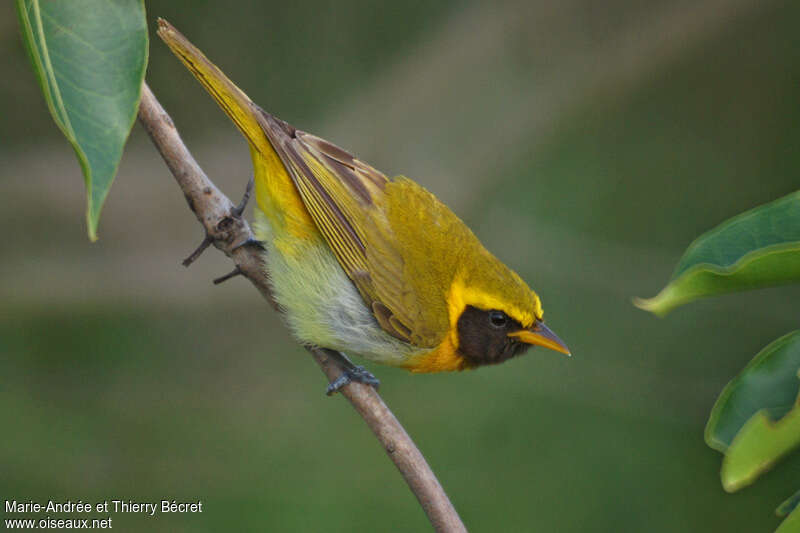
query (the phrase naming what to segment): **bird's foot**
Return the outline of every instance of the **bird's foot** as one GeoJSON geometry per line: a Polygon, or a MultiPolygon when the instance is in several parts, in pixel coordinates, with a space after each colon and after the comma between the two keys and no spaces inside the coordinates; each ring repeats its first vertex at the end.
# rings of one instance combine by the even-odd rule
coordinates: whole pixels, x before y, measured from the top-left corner
{"type": "MultiPolygon", "coordinates": [[[[243,197],[239,204],[231,208],[229,217],[238,218],[242,216],[250,198],[254,187],[254,177],[251,176],[246,187],[243,197]]],[[[192,264],[215,240],[207,232],[202,242],[182,263],[185,268],[192,264]]],[[[254,245],[263,249],[263,243],[251,237],[244,242],[234,245],[230,251],[234,251],[238,248],[243,246],[254,245]]],[[[222,282],[238,273],[234,272],[230,274],[217,279],[222,281],[215,280],[215,284],[222,282]]]]}
{"type": "Polygon", "coordinates": [[[352,367],[344,368],[342,374],[336,379],[329,383],[325,393],[330,396],[346,385],[352,382],[357,382],[371,386],[377,391],[381,382],[375,376],[364,367],[353,365],[352,367]]]}
{"type": "MultiPolygon", "coordinates": [[[[243,247],[250,246],[256,247],[262,251],[265,251],[264,242],[251,237],[243,242],[232,247],[231,252],[243,247]]],[[[243,275],[244,273],[238,264],[231,272],[213,280],[213,284],[217,285],[239,275],[243,275]]]]}
{"type": "MultiPolygon", "coordinates": [[[[249,180],[243,197],[239,204],[232,209],[231,212],[232,216],[240,217],[244,212],[246,206],[250,198],[254,185],[254,178],[251,176],[250,180],[249,180]]],[[[264,242],[256,239],[250,236],[244,241],[236,244],[232,246],[230,251],[233,252],[240,248],[250,246],[256,247],[263,251],[265,251],[264,242]]]]}

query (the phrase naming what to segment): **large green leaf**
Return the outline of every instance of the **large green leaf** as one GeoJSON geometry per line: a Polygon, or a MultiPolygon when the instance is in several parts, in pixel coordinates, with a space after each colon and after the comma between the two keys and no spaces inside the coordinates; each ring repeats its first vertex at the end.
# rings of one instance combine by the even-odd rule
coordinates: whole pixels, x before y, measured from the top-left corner
{"type": "Polygon", "coordinates": [[[699,298],[724,293],[800,281],[800,190],[773,202],[753,209],[729,220],[695,240],[689,247],[677,267],[669,283],[659,294],[652,298],[635,300],[636,306],[659,315],[664,315],[674,308],[699,298]]]}
{"type": "Polygon", "coordinates": [[[705,430],[705,440],[709,446],[725,453],[740,429],[758,412],[762,410],[774,420],[778,420],[791,410],[797,397],[800,383],[797,378],[797,373],[800,368],[800,330],[796,330],[774,341],[759,352],[748,364],[723,390],[713,408],[705,430]]]}
{"type": "Polygon", "coordinates": [[[794,408],[780,420],[774,422],[763,410],[756,413],[735,436],[724,457],[721,473],[723,486],[727,491],[732,492],[750,484],[762,473],[768,470],[781,458],[800,445],[800,403],[796,403],[794,408]]]}
{"type": "Polygon", "coordinates": [[[115,175],[125,143],[136,116],[147,59],[148,40],[143,0],[16,0],[24,40],[51,114],[58,126],[73,146],[84,173],[87,192],[87,223],[90,239],[95,240],[100,211],[115,175]]]}

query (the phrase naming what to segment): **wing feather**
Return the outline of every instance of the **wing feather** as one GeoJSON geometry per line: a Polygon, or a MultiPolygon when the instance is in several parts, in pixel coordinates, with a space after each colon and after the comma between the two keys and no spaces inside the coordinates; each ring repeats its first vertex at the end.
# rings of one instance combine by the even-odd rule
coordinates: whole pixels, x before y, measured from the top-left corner
{"type": "Polygon", "coordinates": [[[425,314],[415,289],[405,281],[405,268],[403,250],[399,249],[386,213],[385,191],[390,181],[384,174],[356,158],[344,150],[318,137],[301,131],[265,112],[253,104],[260,124],[293,181],[309,213],[331,248],[342,267],[359,291],[381,327],[392,336],[410,343],[432,348],[439,340],[437,335],[432,335],[424,321],[425,314]]]}

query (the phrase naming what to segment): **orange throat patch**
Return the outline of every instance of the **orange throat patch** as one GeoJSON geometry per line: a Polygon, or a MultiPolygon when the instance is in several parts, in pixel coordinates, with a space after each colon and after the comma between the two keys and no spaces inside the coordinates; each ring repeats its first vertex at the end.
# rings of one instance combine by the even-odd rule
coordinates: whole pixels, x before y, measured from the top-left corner
{"type": "Polygon", "coordinates": [[[452,335],[448,335],[442,343],[436,348],[431,351],[411,358],[405,366],[410,371],[414,373],[430,373],[450,371],[460,371],[474,367],[458,351],[457,347],[452,340],[452,335]]]}

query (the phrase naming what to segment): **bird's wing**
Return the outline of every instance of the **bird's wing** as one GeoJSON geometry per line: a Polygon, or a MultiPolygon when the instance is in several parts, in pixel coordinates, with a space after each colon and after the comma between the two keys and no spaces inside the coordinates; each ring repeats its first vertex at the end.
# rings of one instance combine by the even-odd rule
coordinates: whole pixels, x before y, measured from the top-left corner
{"type": "Polygon", "coordinates": [[[255,156],[266,161],[270,172],[287,172],[298,191],[308,213],[327,241],[344,270],[357,288],[383,329],[397,338],[422,347],[435,347],[447,330],[447,310],[443,295],[431,289],[431,280],[447,279],[447,275],[431,275],[444,265],[443,258],[424,257],[430,247],[430,226],[442,227],[441,217],[454,216],[423,189],[409,180],[388,180],[385,175],[325,140],[300,131],[260,109],[217,67],[169,23],[159,18],[158,34],[201,83],[248,139],[255,156]],[[388,212],[401,213],[392,218],[388,212]],[[397,233],[403,234],[404,239],[397,239],[397,233]]]}
{"type": "Polygon", "coordinates": [[[381,327],[396,338],[423,347],[434,347],[442,340],[442,317],[432,320],[431,313],[446,314],[446,307],[431,309],[425,304],[429,298],[408,282],[403,247],[398,244],[387,216],[387,188],[392,188],[393,182],[382,173],[340,148],[318,137],[298,130],[252,104],[261,126],[291,177],[309,213],[348,276],[357,288],[381,327]]]}

